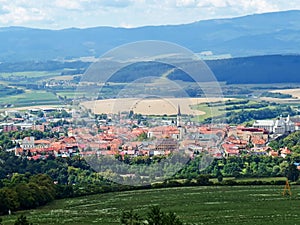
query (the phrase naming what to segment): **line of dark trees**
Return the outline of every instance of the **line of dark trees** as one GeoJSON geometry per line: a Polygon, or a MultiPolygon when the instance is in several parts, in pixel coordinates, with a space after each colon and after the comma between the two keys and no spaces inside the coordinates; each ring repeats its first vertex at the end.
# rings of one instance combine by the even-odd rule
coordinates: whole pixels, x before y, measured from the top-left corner
{"type": "Polygon", "coordinates": [[[296,168],[295,164],[300,163],[300,155],[291,156],[287,156],[286,158],[266,156],[242,154],[240,157],[231,157],[219,159],[214,159],[206,168],[201,171],[198,170],[206,163],[199,157],[198,157],[191,161],[174,176],[174,178],[181,179],[188,179],[190,180],[199,178],[199,175],[205,174],[212,178],[212,177],[217,178],[220,176],[224,177],[247,178],[272,177],[286,177],[292,181],[297,181],[299,177],[300,173],[296,168]]]}
{"type": "Polygon", "coordinates": [[[12,95],[15,95],[24,93],[24,90],[10,87],[8,86],[6,86],[2,84],[0,84],[0,97],[4,97],[12,95]]]}
{"type": "Polygon", "coordinates": [[[263,92],[261,95],[261,97],[266,97],[277,98],[284,99],[288,98],[292,98],[293,96],[289,94],[275,93],[277,92],[273,93],[275,92],[263,92]]]}
{"type": "MultiPolygon", "coordinates": [[[[252,120],[260,120],[274,118],[281,116],[286,117],[289,115],[294,117],[297,113],[289,106],[276,106],[272,109],[273,105],[272,107],[258,109],[254,109],[235,111],[230,111],[220,116],[216,116],[214,119],[214,122],[218,122],[218,120],[225,122],[229,124],[240,124],[251,121],[252,120]]],[[[208,118],[203,122],[207,123],[211,123],[212,119],[213,118],[208,118]]]]}

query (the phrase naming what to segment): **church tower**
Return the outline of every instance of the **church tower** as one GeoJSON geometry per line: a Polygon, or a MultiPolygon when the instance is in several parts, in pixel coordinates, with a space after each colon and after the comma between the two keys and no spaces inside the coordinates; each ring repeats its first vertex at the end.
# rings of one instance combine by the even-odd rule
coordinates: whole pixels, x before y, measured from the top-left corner
{"type": "Polygon", "coordinates": [[[186,132],[184,127],[182,125],[182,116],[179,104],[178,107],[177,118],[177,122],[176,124],[179,131],[179,135],[178,140],[183,140],[184,136],[186,132]]]}
{"type": "Polygon", "coordinates": [[[176,125],[178,126],[176,127],[181,127],[181,115],[180,106],[178,105],[177,119],[176,125]]]}

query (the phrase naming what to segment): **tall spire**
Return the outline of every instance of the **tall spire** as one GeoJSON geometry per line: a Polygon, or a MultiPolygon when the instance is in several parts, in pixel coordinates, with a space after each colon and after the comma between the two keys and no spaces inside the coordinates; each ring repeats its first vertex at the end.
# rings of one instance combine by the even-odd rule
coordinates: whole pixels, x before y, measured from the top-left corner
{"type": "Polygon", "coordinates": [[[177,115],[180,116],[181,116],[180,105],[178,105],[178,111],[177,115]]]}
{"type": "Polygon", "coordinates": [[[180,106],[178,105],[177,119],[177,124],[176,122],[177,127],[180,127],[181,125],[181,115],[180,106]]]}

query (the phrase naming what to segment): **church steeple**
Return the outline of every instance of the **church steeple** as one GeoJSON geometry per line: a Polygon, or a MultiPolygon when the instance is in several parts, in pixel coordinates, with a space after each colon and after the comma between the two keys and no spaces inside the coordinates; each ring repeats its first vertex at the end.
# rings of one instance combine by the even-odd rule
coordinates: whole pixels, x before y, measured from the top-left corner
{"type": "Polygon", "coordinates": [[[177,119],[177,124],[176,122],[177,127],[180,127],[181,125],[181,112],[179,104],[178,106],[177,119]]]}
{"type": "Polygon", "coordinates": [[[178,104],[178,111],[177,115],[180,116],[181,116],[180,104],[179,106],[178,104]]]}

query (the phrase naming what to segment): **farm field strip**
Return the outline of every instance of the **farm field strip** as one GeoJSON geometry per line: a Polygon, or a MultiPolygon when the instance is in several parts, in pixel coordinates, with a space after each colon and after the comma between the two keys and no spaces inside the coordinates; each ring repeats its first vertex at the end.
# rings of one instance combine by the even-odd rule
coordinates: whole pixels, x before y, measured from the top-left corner
{"type": "Polygon", "coordinates": [[[12,76],[16,76],[14,77],[20,76],[30,78],[46,77],[55,76],[59,76],[60,72],[61,71],[25,71],[23,72],[1,72],[0,75],[1,76],[6,78],[12,76]]]}
{"type": "Polygon", "coordinates": [[[40,104],[58,104],[60,103],[57,97],[52,93],[44,91],[26,91],[26,92],[22,94],[16,95],[0,98],[0,103],[3,104],[14,104],[18,106],[28,106],[40,104]]]}
{"type": "Polygon", "coordinates": [[[180,106],[182,114],[195,115],[204,115],[206,112],[191,108],[192,105],[196,105],[201,103],[210,102],[225,101],[228,99],[212,98],[175,98],[153,99],[144,99],[126,98],[126,102],[124,99],[110,99],[87,102],[82,103],[86,108],[91,109],[97,114],[106,113],[115,113],[132,110],[136,113],[139,113],[145,115],[176,115],[177,113],[178,106],[180,106]]]}

